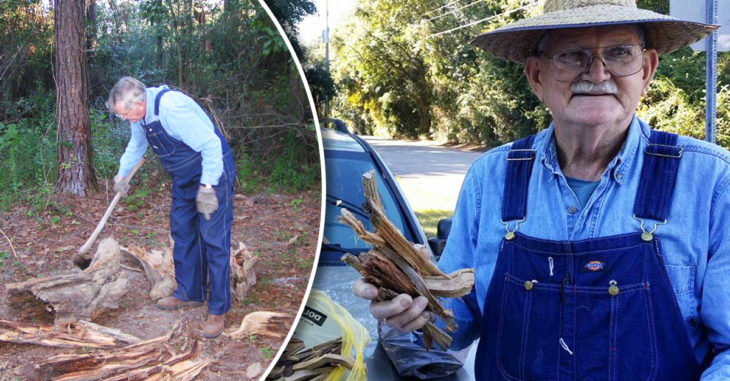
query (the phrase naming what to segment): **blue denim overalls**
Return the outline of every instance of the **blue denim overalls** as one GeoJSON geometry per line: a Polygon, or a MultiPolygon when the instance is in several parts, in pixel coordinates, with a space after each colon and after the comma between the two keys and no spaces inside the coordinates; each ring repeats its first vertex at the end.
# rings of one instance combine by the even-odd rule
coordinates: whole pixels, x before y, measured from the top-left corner
{"type": "Polygon", "coordinates": [[[142,123],[148,142],[172,178],[172,204],[170,212],[170,229],[174,244],[173,253],[177,288],[173,295],[181,300],[202,301],[206,299],[206,288],[209,279],[210,295],[208,302],[209,313],[217,315],[227,312],[231,306],[230,284],[229,271],[230,239],[232,220],[232,204],[235,175],[234,161],[229,146],[216,127],[214,129],[221,142],[224,169],[215,188],[219,206],[216,212],[212,214],[210,220],[206,220],[197,212],[196,199],[202,171],[202,156],[187,145],[167,134],[159,120],[159,106],[161,97],[170,90],[166,89],[159,92],[155,98],[154,109],[155,120],[148,124],[142,123]]]}
{"type": "Polygon", "coordinates": [[[699,379],[700,368],[691,347],[682,316],[663,264],[660,243],[653,234],[657,226],[667,222],[681,151],[676,145],[676,135],[653,130],[645,157],[633,212],[642,231],[615,236],[577,241],[553,241],[531,238],[517,231],[519,223],[526,219],[528,185],[536,153],[532,148],[533,136],[515,142],[509,151],[502,209],[502,219],[507,228],[487,295],[483,315],[482,336],[478,348],[475,372],[479,380],[585,381],[590,380],[662,380],[682,381],[699,379]]]}

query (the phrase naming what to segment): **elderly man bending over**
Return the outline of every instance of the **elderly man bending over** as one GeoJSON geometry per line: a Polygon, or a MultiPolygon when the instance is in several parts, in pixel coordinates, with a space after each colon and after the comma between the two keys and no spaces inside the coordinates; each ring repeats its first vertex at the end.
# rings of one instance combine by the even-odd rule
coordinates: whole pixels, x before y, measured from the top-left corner
{"type": "Polygon", "coordinates": [[[154,151],[172,178],[172,203],[170,213],[170,229],[174,244],[173,253],[177,288],[172,295],[156,301],[159,308],[169,310],[201,305],[207,298],[208,316],[203,328],[203,335],[207,338],[218,337],[223,331],[225,314],[231,307],[230,282],[230,238],[232,222],[232,205],[235,170],[231,151],[226,141],[204,111],[193,99],[181,92],[171,90],[166,86],[147,88],[142,82],[130,77],[122,77],[111,91],[106,105],[121,119],[130,121],[131,138],[121,159],[114,189],[125,194],[129,188],[127,176],[134,165],[142,158],[148,146],[154,151]]]}

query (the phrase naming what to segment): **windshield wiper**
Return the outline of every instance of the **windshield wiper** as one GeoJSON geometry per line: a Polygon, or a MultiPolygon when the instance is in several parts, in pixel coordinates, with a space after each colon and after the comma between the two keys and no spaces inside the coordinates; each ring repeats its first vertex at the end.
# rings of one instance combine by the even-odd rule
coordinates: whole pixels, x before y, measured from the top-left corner
{"type": "Polygon", "coordinates": [[[343,247],[339,244],[334,243],[336,244],[331,243],[327,244],[323,243],[321,247],[323,251],[324,250],[327,250],[339,252],[344,254],[347,253],[357,254],[361,252],[363,252],[369,250],[369,248],[346,248],[348,249],[342,248],[343,247]]]}
{"type": "Polygon", "coordinates": [[[339,207],[348,209],[350,211],[363,217],[367,220],[369,220],[369,216],[365,210],[361,207],[355,204],[350,202],[333,196],[327,195],[327,201],[328,203],[339,207]]]}

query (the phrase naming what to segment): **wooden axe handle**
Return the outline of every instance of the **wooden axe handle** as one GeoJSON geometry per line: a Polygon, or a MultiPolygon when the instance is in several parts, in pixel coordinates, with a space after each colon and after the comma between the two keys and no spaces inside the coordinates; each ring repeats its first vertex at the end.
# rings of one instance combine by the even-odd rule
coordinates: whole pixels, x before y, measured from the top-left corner
{"type": "MultiPolygon", "coordinates": [[[[117,204],[122,196],[122,192],[117,192],[115,196],[111,202],[102,218],[91,235],[81,248],[80,247],[79,254],[86,254],[89,250],[101,232],[106,222],[117,204]]],[[[126,178],[130,180],[138,169],[142,166],[144,162],[144,158],[141,158],[139,162],[134,166],[126,178]]]]}

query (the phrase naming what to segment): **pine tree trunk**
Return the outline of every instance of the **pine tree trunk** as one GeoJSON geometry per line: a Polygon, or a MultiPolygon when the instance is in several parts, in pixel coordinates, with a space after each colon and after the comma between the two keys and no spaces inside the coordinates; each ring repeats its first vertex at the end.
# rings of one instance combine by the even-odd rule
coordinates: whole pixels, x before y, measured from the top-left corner
{"type": "Polygon", "coordinates": [[[97,190],[97,186],[93,168],[88,98],[85,45],[85,2],[77,0],[56,0],[55,18],[56,42],[56,58],[57,104],[56,108],[58,165],[56,189],[57,194],[72,194],[83,197],[97,190]]]}

